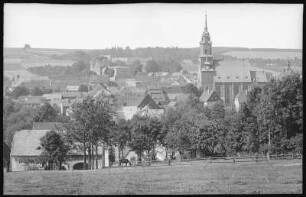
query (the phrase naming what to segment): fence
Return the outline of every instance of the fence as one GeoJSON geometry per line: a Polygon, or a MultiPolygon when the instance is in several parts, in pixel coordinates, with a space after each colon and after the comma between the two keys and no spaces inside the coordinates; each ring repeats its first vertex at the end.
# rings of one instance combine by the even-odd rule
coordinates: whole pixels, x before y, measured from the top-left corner
{"type": "MultiPolygon", "coordinates": [[[[302,159],[302,154],[277,154],[275,155],[270,155],[269,157],[264,155],[252,156],[246,156],[232,157],[209,157],[199,158],[187,159],[171,160],[169,163],[169,159],[163,161],[153,160],[148,161],[150,160],[137,161],[133,162],[131,166],[135,167],[138,166],[152,166],[173,165],[184,165],[191,164],[191,162],[196,161],[206,161],[209,163],[229,163],[250,162],[259,162],[273,160],[283,160],[302,159]]],[[[118,161],[110,163],[110,167],[121,167],[118,165],[118,161]]]]}

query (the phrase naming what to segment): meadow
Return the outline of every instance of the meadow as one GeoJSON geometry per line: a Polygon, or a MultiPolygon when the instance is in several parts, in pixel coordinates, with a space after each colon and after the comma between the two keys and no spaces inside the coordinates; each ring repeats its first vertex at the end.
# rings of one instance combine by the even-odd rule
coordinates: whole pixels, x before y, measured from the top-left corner
{"type": "Polygon", "coordinates": [[[253,51],[249,50],[251,51],[230,51],[222,54],[225,55],[226,55],[238,58],[239,59],[245,58],[249,58],[256,59],[254,58],[271,59],[287,59],[288,57],[292,58],[296,58],[294,57],[301,59],[302,57],[302,52],[298,52],[276,51],[253,51]]]}
{"type": "Polygon", "coordinates": [[[271,160],[269,161],[256,162],[226,163],[210,163],[207,161],[199,161],[179,163],[174,162],[171,166],[161,165],[146,167],[139,166],[135,167],[126,167],[108,168],[100,170],[80,171],[46,171],[12,172],[4,174],[4,194],[29,195],[43,194],[58,195],[81,194],[85,195],[96,194],[302,194],[302,160],[271,160]]]}

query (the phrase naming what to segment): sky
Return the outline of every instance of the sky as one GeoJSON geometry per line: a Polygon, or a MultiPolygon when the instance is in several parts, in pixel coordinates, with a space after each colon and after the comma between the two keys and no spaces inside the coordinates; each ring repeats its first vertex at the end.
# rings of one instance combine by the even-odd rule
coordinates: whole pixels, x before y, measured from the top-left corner
{"type": "Polygon", "coordinates": [[[214,46],[231,47],[264,48],[279,48],[302,49],[303,21],[303,4],[160,4],[156,3],[142,4],[83,5],[29,4],[21,4],[5,3],[4,8],[4,47],[23,47],[27,42],[33,48],[91,49],[98,49],[128,46],[133,49],[139,47],[198,47],[205,22],[205,12],[207,12],[208,20],[208,29],[214,46]]]}

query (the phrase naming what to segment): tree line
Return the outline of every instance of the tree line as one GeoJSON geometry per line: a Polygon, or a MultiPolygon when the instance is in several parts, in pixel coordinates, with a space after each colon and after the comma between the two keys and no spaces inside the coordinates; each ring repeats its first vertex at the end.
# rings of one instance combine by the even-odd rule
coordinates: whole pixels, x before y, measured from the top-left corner
{"type": "MultiPolygon", "coordinates": [[[[84,169],[98,168],[98,147],[103,149],[115,146],[119,147],[119,158],[123,157],[123,150],[127,146],[137,154],[139,159],[156,159],[155,150],[157,146],[161,145],[173,152],[178,152],[181,157],[199,157],[223,155],[228,156],[239,154],[250,154],[303,153],[303,96],[302,77],[298,74],[292,74],[279,79],[274,79],[263,86],[256,86],[247,94],[247,101],[243,103],[239,111],[229,110],[224,106],[223,102],[218,102],[209,108],[204,106],[199,100],[199,93],[191,88],[189,99],[184,103],[180,103],[174,108],[169,108],[161,118],[136,115],[130,120],[115,120],[116,100],[112,95],[101,94],[98,98],[87,97],[83,101],[72,106],[71,116],[64,121],[67,132],[63,136],[63,151],[74,148],[77,143],[82,151],[83,149],[84,161],[87,165],[83,165],[84,169]]],[[[43,117],[38,120],[51,119],[55,116],[49,116],[49,106],[35,117],[43,117]]],[[[6,104],[7,108],[4,113],[9,113],[15,109],[6,104]]],[[[106,161],[103,150],[102,155],[102,162],[106,161]]],[[[65,160],[60,160],[54,163],[60,164],[65,160]]],[[[62,151],[57,150],[58,154],[62,151]]]]}

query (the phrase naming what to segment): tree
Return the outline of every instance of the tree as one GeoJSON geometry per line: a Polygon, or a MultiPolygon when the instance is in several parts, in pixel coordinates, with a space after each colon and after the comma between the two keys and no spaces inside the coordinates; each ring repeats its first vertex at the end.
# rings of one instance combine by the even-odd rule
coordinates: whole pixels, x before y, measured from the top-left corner
{"type": "Polygon", "coordinates": [[[79,92],[88,92],[88,86],[83,84],[81,84],[78,89],[79,92]]]}
{"type": "Polygon", "coordinates": [[[186,85],[182,87],[183,93],[188,94],[192,94],[198,97],[200,97],[198,88],[194,85],[190,83],[186,84],[186,85]]]}
{"type": "Polygon", "coordinates": [[[24,49],[30,49],[31,47],[29,44],[25,44],[24,47],[24,49]]]}
{"type": "Polygon", "coordinates": [[[31,95],[34,96],[40,96],[44,94],[43,90],[42,90],[38,87],[36,87],[32,90],[31,95]]]}
{"type": "Polygon", "coordinates": [[[302,100],[303,96],[302,95],[303,90],[302,85],[302,81],[300,75],[294,73],[279,80],[273,80],[268,84],[264,86],[261,96],[261,100],[257,107],[257,110],[255,110],[262,134],[262,144],[267,144],[270,138],[271,146],[271,152],[288,152],[292,151],[292,146],[290,146],[290,139],[298,134],[302,133],[302,119],[303,115],[302,113],[303,109],[302,100]]]}
{"type": "Polygon", "coordinates": [[[111,144],[116,144],[118,147],[118,157],[121,158],[123,157],[123,151],[126,146],[130,140],[130,136],[131,136],[128,122],[124,119],[119,119],[114,130],[111,134],[111,140],[114,142],[111,144]]]}
{"type": "Polygon", "coordinates": [[[223,102],[221,101],[219,101],[213,105],[210,112],[211,112],[210,115],[212,119],[219,120],[224,120],[226,113],[225,107],[223,102]]]}
{"type": "Polygon", "coordinates": [[[25,96],[30,94],[30,92],[26,87],[22,86],[18,86],[15,88],[14,89],[11,94],[12,97],[16,99],[20,96],[25,96]]]}
{"type": "Polygon", "coordinates": [[[78,73],[84,70],[89,68],[89,63],[82,60],[80,61],[78,61],[72,64],[71,68],[73,72],[74,73],[78,73]]]}
{"type": "Polygon", "coordinates": [[[104,150],[105,146],[110,144],[110,133],[114,125],[112,120],[114,115],[115,115],[114,104],[115,103],[112,97],[103,93],[95,98],[89,96],[85,98],[82,102],[73,104],[72,109],[71,120],[66,125],[69,135],[74,141],[83,143],[84,161],[84,170],[86,166],[86,150],[88,150],[89,157],[89,161],[90,167],[93,160],[91,160],[92,153],[94,148],[96,148],[96,165],[97,163],[97,151],[99,142],[103,143],[103,168],[105,160],[104,150]]]}
{"type": "Polygon", "coordinates": [[[152,72],[156,72],[160,71],[160,66],[161,65],[157,64],[157,62],[153,60],[149,60],[147,63],[146,67],[145,68],[147,73],[152,72]]]}
{"type": "Polygon", "coordinates": [[[33,120],[36,122],[52,122],[56,119],[57,115],[57,113],[56,109],[55,109],[47,102],[45,102],[39,109],[36,115],[33,120]]]}
{"type": "Polygon", "coordinates": [[[55,164],[58,166],[58,169],[61,169],[62,163],[65,161],[69,147],[65,144],[62,136],[56,132],[52,130],[50,131],[48,131],[45,136],[44,136],[40,139],[42,148],[43,150],[42,154],[41,154],[43,158],[45,158],[48,163],[55,164]]]}
{"type": "Polygon", "coordinates": [[[143,116],[135,115],[131,120],[130,125],[131,135],[130,139],[129,146],[133,150],[135,151],[139,158],[141,160],[143,152],[146,152],[148,157],[153,156],[154,156],[154,148],[160,138],[160,135],[162,126],[158,119],[147,116],[143,116]]]}
{"type": "Polygon", "coordinates": [[[138,60],[136,60],[132,63],[131,67],[132,75],[135,76],[138,74],[136,73],[141,73],[142,71],[143,65],[140,64],[142,63],[138,60]]]}

